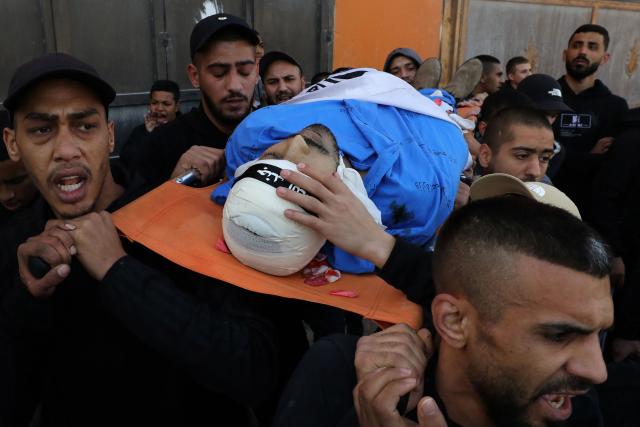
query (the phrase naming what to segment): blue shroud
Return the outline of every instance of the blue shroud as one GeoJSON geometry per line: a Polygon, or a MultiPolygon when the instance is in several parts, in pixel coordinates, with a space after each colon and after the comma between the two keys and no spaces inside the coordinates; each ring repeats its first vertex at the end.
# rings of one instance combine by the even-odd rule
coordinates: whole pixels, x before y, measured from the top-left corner
{"type": "MultiPolygon", "coordinates": [[[[235,169],[242,164],[257,158],[270,146],[312,124],[323,124],[334,133],[339,148],[357,170],[369,171],[363,180],[369,196],[382,213],[382,220],[390,233],[422,246],[431,245],[437,229],[452,211],[460,175],[467,161],[468,151],[460,129],[453,124],[440,119],[389,106],[354,100],[327,100],[300,104],[286,104],[263,108],[252,113],[237,127],[227,143],[226,153],[228,183],[217,188],[211,196],[216,203],[223,204],[232,185],[235,169]]],[[[331,245],[326,245],[325,250],[333,267],[351,273],[373,272],[374,266],[369,262],[353,256],[331,245]]]]}

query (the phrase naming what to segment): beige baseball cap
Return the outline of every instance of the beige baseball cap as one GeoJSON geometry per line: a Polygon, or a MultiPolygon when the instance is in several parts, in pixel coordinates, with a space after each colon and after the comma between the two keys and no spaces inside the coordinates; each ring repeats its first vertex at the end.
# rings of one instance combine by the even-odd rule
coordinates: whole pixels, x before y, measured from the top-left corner
{"type": "Polygon", "coordinates": [[[580,219],[582,218],[577,207],[573,201],[564,193],[551,185],[539,182],[524,182],[513,176],[501,173],[494,173],[482,177],[473,183],[470,190],[470,200],[473,201],[487,198],[513,194],[522,196],[563,209],[580,219]]]}

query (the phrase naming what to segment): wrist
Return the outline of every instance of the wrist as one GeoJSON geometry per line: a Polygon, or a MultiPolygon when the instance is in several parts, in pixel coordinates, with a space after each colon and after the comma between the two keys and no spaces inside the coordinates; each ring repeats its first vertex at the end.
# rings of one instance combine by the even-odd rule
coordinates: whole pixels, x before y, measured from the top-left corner
{"type": "Polygon", "coordinates": [[[372,262],[377,268],[381,269],[387,261],[395,245],[395,238],[382,230],[378,230],[380,231],[368,241],[365,247],[363,258],[364,258],[372,262]]]}

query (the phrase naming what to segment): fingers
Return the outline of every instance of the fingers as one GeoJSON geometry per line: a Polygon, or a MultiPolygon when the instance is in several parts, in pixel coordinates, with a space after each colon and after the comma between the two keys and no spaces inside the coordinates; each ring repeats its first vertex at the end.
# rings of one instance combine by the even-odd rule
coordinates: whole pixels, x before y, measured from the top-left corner
{"type": "Polygon", "coordinates": [[[410,370],[397,368],[381,368],[371,373],[357,384],[354,390],[354,404],[355,402],[360,413],[363,411],[372,413],[373,417],[378,421],[378,425],[384,426],[391,425],[397,425],[397,421],[402,419],[397,410],[397,405],[401,396],[411,391],[416,385],[416,379],[411,376],[410,370]]]}
{"type": "Polygon", "coordinates": [[[420,337],[406,325],[399,324],[379,333],[363,337],[358,341],[355,359],[355,363],[358,379],[372,371],[382,367],[405,368],[410,369],[416,378],[422,378],[427,362],[427,347],[424,341],[429,341],[426,330],[422,331],[420,337]]]}
{"type": "Polygon", "coordinates": [[[224,150],[210,147],[200,146],[193,146],[188,151],[183,154],[178,162],[180,169],[171,175],[178,175],[190,169],[197,169],[200,174],[200,182],[207,183],[211,181],[221,173],[224,168],[225,164],[224,150]]]}
{"type": "Polygon", "coordinates": [[[447,427],[446,421],[442,413],[434,400],[430,397],[423,397],[418,404],[418,419],[420,427],[447,427]]]}
{"type": "Polygon", "coordinates": [[[69,275],[70,271],[69,263],[72,257],[60,255],[61,250],[53,247],[50,243],[57,244],[55,240],[48,240],[41,237],[43,236],[36,236],[31,238],[17,248],[19,273],[21,280],[29,290],[31,294],[37,297],[46,297],[51,295],[57,286],[69,275]],[[38,279],[34,277],[29,269],[29,257],[37,257],[41,258],[53,268],[46,273],[42,278],[38,279]]]}
{"type": "Polygon", "coordinates": [[[425,328],[418,330],[417,335],[423,342],[425,346],[427,359],[433,355],[435,351],[435,347],[433,342],[433,338],[429,330],[425,328]]]}
{"type": "Polygon", "coordinates": [[[312,168],[302,163],[297,165],[299,172],[287,170],[283,170],[281,174],[286,180],[310,192],[320,199],[324,200],[333,193],[340,194],[345,191],[349,191],[346,186],[336,174],[329,174],[317,172],[312,168]]]}

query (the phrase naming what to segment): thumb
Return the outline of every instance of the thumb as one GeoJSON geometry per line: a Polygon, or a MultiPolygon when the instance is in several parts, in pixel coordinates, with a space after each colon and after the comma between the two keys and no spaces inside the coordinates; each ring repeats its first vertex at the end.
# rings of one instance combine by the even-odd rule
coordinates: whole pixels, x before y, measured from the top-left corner
{"type": "Polygon", "coordinates": [[[442,413],[433,398],[429,397],[424,397],[419,401],[418,408],[418,419],[420,427],[447,427],[446,421],[442,413]]]}

